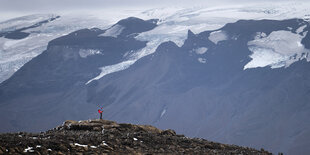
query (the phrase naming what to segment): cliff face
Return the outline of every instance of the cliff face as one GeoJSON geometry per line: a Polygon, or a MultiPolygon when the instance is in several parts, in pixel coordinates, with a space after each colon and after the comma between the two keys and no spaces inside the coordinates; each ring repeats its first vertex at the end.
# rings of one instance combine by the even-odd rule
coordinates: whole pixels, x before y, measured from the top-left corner
{"type": "Polygon", "coordinates": [[[27,153],[44,154],[91,154],[114,153],[124,153],[139,154],[156,153],[191,154],[270,154],[263,150],[259,151],[251,148],[242,147],[234,145],[229,145],[211,142],[203,139],[185,137],[184,135],[178,135],[172,130],[161,130],[148,125],[117,124],[116,122],[104,120],[89,120],[85,121],[66,121],[60,126],[48,131],[39,133],[12,133],[0,134],[0,154],[23,154],[27,153]]]}

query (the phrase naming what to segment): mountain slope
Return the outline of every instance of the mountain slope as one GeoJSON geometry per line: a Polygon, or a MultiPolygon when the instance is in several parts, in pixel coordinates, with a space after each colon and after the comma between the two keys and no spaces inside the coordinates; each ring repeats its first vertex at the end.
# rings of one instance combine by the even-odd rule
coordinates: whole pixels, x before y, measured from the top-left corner
{"type": "Polygon", "coordinates": [[[135,18],[131,18],[121,21],[126,28],[124,29],[125,34],[116,38],[109,36],[100,36],[106,30],[94,29],[83,29],[72,33],[68,35],[54,40],[49,43],[47,50],[27,63],[9,79],[1,83],[0,97],[1,115],[2,117],[1,122],[5,122],[5,127],[0,129],[3,131],[13,130],[14,131],[22,129],[26,131],[31,131],[36,124],[39,126],[36,131],[49,128],[52,125],[58,124],[60,120],[74,114],[76,116],[90,116],[97,105],[90,105],[86,102],[85,91],[79,91],[85,89],[85,83],[90,79],[101,72],[99,67],[115,64],[123,61],[129,59],[130,53],[126,58],[126,53],[145,47],[146,42],[137,40],[134,38],[136,31],[131,29],[126,29],[133,22],[138,22],[139,25],[146,30],[156,27],[154,20],[145,21],[135,18]],[[16,113],[21,113],[24,117],[19,117],[16,113]],[[47,124],[43,123],[48,120],[52,121],[47,124]],[[67,104],[63,101],[68,100],[67,104]],[[74,101],[74,107],[71,106],[74,101]],[[37,119],[30,121],[32,118],[37,119]],[[82,109],[90,109],[85,111],[82,109]],[[25,125],[21,120],[25,121],[25,125]]]}

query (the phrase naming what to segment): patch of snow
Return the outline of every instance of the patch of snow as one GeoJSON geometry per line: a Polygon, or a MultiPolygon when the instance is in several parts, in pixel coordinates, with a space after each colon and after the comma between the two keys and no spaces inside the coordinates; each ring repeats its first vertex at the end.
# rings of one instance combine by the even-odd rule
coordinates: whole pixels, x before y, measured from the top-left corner
{"type": "Polygon", "coordinates": [[[18,137],[22,137],[22,135],[18,135],[18,137]]]}
{"type": "Polygon", "coordinates": [[[106,141],[102,141],[102,144],[105,146],[109,146],[104,142],[106,141]]]}
{"type": "Polygon", "coordinates": [[[198,58],[198,61],[201,63],[206,63],[206,59],[204,58],[198,58]]]}
{"type": "Polygon", "coordinates": [[[37,145],[36,148],[41,148],[41,145],[37,145]]]}
{"type": "Polygon", "coordinates": [[[51,149],[47,149],[49,151],[53,151],[51,149]]]}
{"type": "Polygon", "coordinates": [[[218,31],[211,32],[209,37],[208,37],[210,41],[211,41],[216,44],[221,41],[227,40],[228,38],[225,32],[220,30],[218,31]]]}
{"type": "Polygon", "coordinates": [[[120,25],[117,24],[108,29],[102,34],[98,35],[101,36],[108,37],[112,37],[116,38],[117,36],[121,34],[125,27],[124,27],[120,25]]]}
{"type": "Polygon", "coordinates": [[[300,26],[296,31],[297,35],[298,34],[304,31],[304,29],[308,26],[306,25],[302,25],[304,26],[300,26]]]}
{"type": "Polygon", "coordinates": [[[137,138],[133,138],[134,142],[135,141],[139,140],[137,138]]]}
{"type": "Polygon", "coordinates": [[[200,55],[206,53],[208,49],[209,48],[203,47],[198,48],[194,49],[195,53],[200,55]]]}
{"type": "Polygon", "coordinates": [[[88,147],[88,145],[84,145],[76,143],[74,143],[74,145],[82,147],[88,147]]]}
{"type": "Polygon", "coordinates": [[[160,118],[162,118],[166,112],[166,109],[164,109],[161,113],[160,118]]]}
{"type": "Polygon", "coordinates": [[[95,146],[90,146],[90,148],[98,148],[95,146]]]}
{"type": "Polygon", "coordinates": [[[24,153],[29,152],[33,152],[35,151],[31,149],[33,149],[33,147],[29,147],[27,148],[22,152],[26,152],[24,153]]]}
{"type": "Polygon", "coordinates": [[[36,137],[32,137],[32,139],[39,139],[36,137]]]}
{"type": "Polygon", "coordinates": [[[258,39],[259,39],[267,37],[267,34],[263,32],[257,32],[255,37],[253,38],[257,40],[258,39]]]}
{"type": "Polygon", "coordinates": [[[290,32],[291,31],[286,31],[280,30],[282,31],[276,31],[272,32],[269,36],[265,37],[257,37],[253,40],[248,42],[249,49],[253,53],[249,56],[253,59],[249,63],[244,66],[244,69],[260,67],[271,66],[271,68],[287,67],[298,60],[306,58],[310,62],[310,57],[303,56],[309,54],[310,50],[305,49],[301,42],[304,36],[290,32]]]}
{"type": "Polygon", "coordinates": [[[103,135],[104,133],[104,126],[102,126],[102,131],[101,131],[103,135]]]}
{"type": "Polygon", "coordinates": [[[100,50],[92,49],[80,49],[79,52],[80,57],[85,58],[89,56],[98,54],[102,54],[100,50]]]}
{"type": "Polygon", "coordinates": [[[99,68],[101,69],[101,73],[99,75],[92,79],[87,82],[86,85],[95,80],[97,80],[108,74],[120,71],[126,69],[131,65],[135,63],[134,62],[137,60],[129,60],[127,61],[126,61],[116,64],[108,66],[103,67],[99,68]]]}
{"type": "Polygon", "coordinates": [[[126,57],[134,52],[134,50],[130,50],[132,51],[128,51],[122,56],[125,57],[126,57]]]}

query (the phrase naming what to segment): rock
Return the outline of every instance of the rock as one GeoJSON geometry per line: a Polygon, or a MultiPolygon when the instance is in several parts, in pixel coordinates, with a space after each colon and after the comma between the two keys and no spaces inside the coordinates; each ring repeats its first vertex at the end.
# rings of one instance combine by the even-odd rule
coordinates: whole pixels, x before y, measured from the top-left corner
{"type": "Polygon", "coordinates": [[[67,151],[68,149],[64,144],[60,144],[59,147],[59,149],[63,151],[67,151]]]}
{"type": "Polygon", "coordinates": [[[169,130],[165,130],[161,132],[163,136],[164,135],[169,135],[173,136],[177,134],[176,133],[174,130],[168,129],[169,130]]]}
{"type": "Polygon", "coordinates": [[[59,151],[58,150],[57,155],[65,155],[65,154],[59,151]]]}
{"type": "Polygon", "coordinates": [[[11,153],[15,153],[15,149],[13,148],[9,148],[9,152],[11,153]]]}
{"type": "Polygon", "coordinates": [[[96,131],[102,131],[102,128],[100,127],[93,127],[93,130],[96,131]]]}
{"type": "Polygon", "coordinates": [[[159,151],[160,153],[164,153],[166,151],[162,148],[160,148],[159,151]]]}
{"type": "Polygon", "coordinates": [[[134,149],[127,146],[125,146],[126,150],[128,150],[130,152],[134,151],[134,149]]]}
{"type": "Polygon", "coordinates": [[[75,146],[77,145],[75,145],[71,143],[70,142],[70,147],[73,148],[77,147],[75,146]]]}
{"type": "Polygon", "coordinates": [[[77,122],[72,120],[68,120],[64,122],[62,126],[66,129],[69,130],[70,129],[72,124],[76,124],[77,122]]]}
{"type": "Polygon", "coordinates": [[[5,152],[5,148],[1,146],[0,147],[0,151],[1,151],[5,152]]]}
{"type": "Polygon", "coordinates": [[[149,125],[139,125],[139,127],[149,132],[154,133],[160,133],[162,130],[159,129],[149,125]]]}

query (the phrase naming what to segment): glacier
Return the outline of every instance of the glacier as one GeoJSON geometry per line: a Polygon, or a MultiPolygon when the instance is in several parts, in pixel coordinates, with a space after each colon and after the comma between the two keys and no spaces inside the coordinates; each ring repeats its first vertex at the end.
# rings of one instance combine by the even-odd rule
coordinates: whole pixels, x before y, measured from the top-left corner
{"type": "Polygon", "coordinates": [[[123,26],[117,24],[108,29],[102,34],[101,34],[98,36],[112,37],[116,38],[120,33],[121,35],[121,33],[124,28],[123,26]]]}
{"type": "Polygon", "coordinates": [[[45,20],[51,20],[49,19],[54,18],[58,16],[55,14],[36,14],[34,15],[30,15],[16,18],[12,19],[2,22],[0,22],[0,32],[10,31],[26,27],[32,26],[32,25],[45,20]]]}
{"type": "MultiPolygon", "coordinates": [[[[258,34],[260,35],[255,37],[256,39],[249,42],[248,43],[249,48],[253,53],[249,56],[253,59],[249,63],[244,66],[244,70],[245,69],[270,66],[272,68],[288,67],[293,63],[300,60],[305,59],[310,60],[309,56],[310,50],[305,48],[301,43],[301,41],[305,36],[307,32],[303,35],[293,33],[289,31],[276,31],[271,33],[271,34],[267,36],[258,34]],[[258,36],[263,36],[259,38],[258,36]]],[[[297,33],[301,33],[302,32],[298,29],[297,33]]],[[[300,26],[303,27],[305,26],[300,26]]]]}

